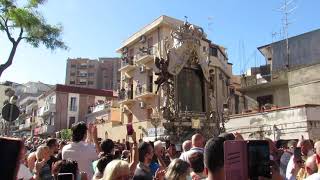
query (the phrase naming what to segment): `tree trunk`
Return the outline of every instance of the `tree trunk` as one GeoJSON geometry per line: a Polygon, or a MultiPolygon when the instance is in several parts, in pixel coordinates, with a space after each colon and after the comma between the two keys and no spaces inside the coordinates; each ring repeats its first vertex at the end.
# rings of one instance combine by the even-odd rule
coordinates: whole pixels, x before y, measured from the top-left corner
{"type": "Polygon", "coordinates": [[[15,44],[14,42],[9,56],[6,62],[5,63],[0,65],[0,78],[1,76],[4,71],[5,70],[12,64],[13,58],[14,58],[17,47],[20,41],[16,41],[15,44]]]}

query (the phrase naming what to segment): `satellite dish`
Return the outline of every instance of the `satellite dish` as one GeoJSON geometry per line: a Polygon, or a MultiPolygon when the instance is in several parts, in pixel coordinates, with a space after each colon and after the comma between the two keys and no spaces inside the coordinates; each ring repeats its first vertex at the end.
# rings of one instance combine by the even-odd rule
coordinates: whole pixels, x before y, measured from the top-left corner
{"type": "Polygon", "coordinates": [[[11,122],[15,120],[19,117],[20,111],[18,107],[16,105],[8,103],[9,104],[4,105],[4,107],[2,109],[2,115],[3,119],[5,119],[7,121],[11,122]]]}

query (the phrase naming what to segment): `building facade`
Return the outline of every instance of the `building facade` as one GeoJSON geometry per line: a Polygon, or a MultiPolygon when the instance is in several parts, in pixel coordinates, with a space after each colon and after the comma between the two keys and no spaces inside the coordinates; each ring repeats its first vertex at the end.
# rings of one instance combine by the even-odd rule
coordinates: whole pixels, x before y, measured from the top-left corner
{"type": "Polygon", "coordinates": [[[247,109],[253,109],[260,110],[266,104],[271,104],[278,107],[282,107],[295,106],[307,104],[320,104],[320,99],[318,95],[320,84],[319,85],[320,77],[318,72],[320,67],[320,54],[319,52],[320,30],[313,31],[289,38],[288,41],[289,52],[287,52],[285,40],[272,43],[258,48],[267,61],[266,65],[251,68],[249,73],[241,78],[241,88],[238,89],[248,98],[245,103],[247,109]]]}
{"type": "Polygon", "coordinates": [[[47,135],[52,135],[60,130],[65,129],[71,128],[72,124],[81,121],[86,121],[86,115],[90,113],[91,107],[98,103],[107,101],[115,99],[113,95],[113,91],[107,90],[102,90],[89,88],[85,88],[62,85],[57,84],[54,88],[38,97],[38,101],[37,118],[36,125],[34,129],[34,134],[46,136],[47,135]]]}
{"type": "Polygon", "coordinates": [[[32,127],[36,120],[37,110],[37,102],[38,96],[45,92],[50,90],[53,86],[40,82],[27,82],[27,83],[16,85],[13,90],[15,91],[15,95],[17,96],[17,100],[16,104],[19,108],[20,110],[20,114],[18,118],[14,123],[16,125],[12,126],[12,127],[17,135],[23,136],[24,135],[31,135],[32,133],[32,127]]]}
{"type": "Polygon", "coordinates": [[[81,87],[93,88],[97,88],[98,84],[97,80],[98,76],[97,72],[99,67],[98,62],[97,60],[91,60],[87,58],[78,58],[74,59],[68,58],[67,62],[66,73],[66,79],[65,84],[67,85],[81,87]]]}
{"type": "Polygon", "coordinates": [[[122,127],[115,126],[112,128],[125,128],[125,124],[132,124],[137,133],[138,137],[146,139],[153,140],[157,137],[166,136],[170,137],[172,141],[179,141],[189,137],[193,133],[197,131],[201,131],[210,135],[219,133],[220,129],[219,125],[222,120],[223,104],[230,104],[229,101],[231,95],[229,89],[232,72],[232,64],[228,63],[228,59],[224,48],[215,44],[208,40],[202,28],[167,16],[161,16],[127,39],[117,51],[122,54],[122,62],[120,70],[121,74],[121,88],[119,92],[122,127]]]}
{"type": "Polygon", "coordinates": [[[320,138],[319,132],[320,96],[319,98],[320,84],[320,77],[319,73],[320,67],[320,43],[320,30],[315,30],[288,39],[288,50],[286,40],[276,42],[258,48],[266,60],[266,64],[259,67],[252,67],[249,72],[241,77],[241,86],[238,90],[242,93],[242,99],[245,111],[240,115],[235,115],[230,117],[230,121],[226,124],[227,130],[233,132],[240,132],[248,137],[255,138],[259,138],[266,136],[274,140],[283,139],[297,139],[302,135],[306,138],[316,139],[320,138]]]}
{"type": "Polygon", "coordinates": [[[308,105],[295,106],[283,108],[279,108],[257,113],[251,113],[234,115],[230,117],[230,121],[226,124],[226,128],[227,132],[236,132],[240,133],[246,139],[258,139],[269,138],[275,141],[282,139],[298,139],[302,136],[306,139],[311,139],[316,140],[320,138],[320,121],[319,117],[320,113],[320,105],[310,105],[306,104],[308,105]]]}
{"type": "Polygon", "coordinates": [[[86,58],[79,58],[73,59],[69,58],[67,61],[66,73],[66,77],[65,84],[71,86],[91,88],[96,89],[110,89],[117,90],[120,79],[120,74],[118,70],[120,66],[120,58],[99,58],[99,60],[93,60],[86,58]]]}
{"type": "Polygon", "coordinates": [[[111,89],[116,91],[119,89],[120,85],[120,73],[118,70],[120,69],[121,65],[121,60],[118,58],[99,58],[99,65],[98,84],[98,88],[101,89],[111,89]]]}

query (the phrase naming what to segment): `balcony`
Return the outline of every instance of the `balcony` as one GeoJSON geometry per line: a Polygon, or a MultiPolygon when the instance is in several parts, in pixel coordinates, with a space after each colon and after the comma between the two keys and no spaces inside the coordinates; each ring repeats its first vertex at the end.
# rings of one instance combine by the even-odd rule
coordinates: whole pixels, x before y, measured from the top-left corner
{"type": "Polygon", "coordinates": [[[153,49],[151,48],[141,48],[140,51],[141,52],[136,55],[136,59],[135,62],[139,65],[144,65],[148,64],[148,63],[153,61],[154,59],[153,53],[153,49]]]}
{"type": "Polygon", "coordinates": [[[146,87],[141,85],[140,88],[138,85],[136,88],[135,94],[135,98],[140,99],[144,99],[151,98],[157,95],[157,93],[156,95],[153,91],[152,85],[150,85],[146,87]]]}
{"type": "Polygon", "coordinates": [[[56,112],[55,104],[53,103],[49,103],[45,105],[43,109],[43,113],[42,116],[45,116],[53,112],[56,112]]]}
{"type": "Polygon", "coordinates": [[[31,128],[30,124],[20,124],[19,127],[19,131],[31,130],[31,128]]]}
{"type": "Polygon", "coordinates": [[[53,134],[55,131],[55,127],[52,125],[42,125],[40,129],[39,134],[53,134]]]}
{"type": "Polygon", "coordinates": [[[121,73],[125,73],[129,76],[131,75],[127,74],[135,69],[134,61],[133,63],[133,58],[127,59],[129,58],[124,58],[123,60],[122,58],[121,67],[119,70],[121,73]]]}
{"type": "Polygon", "coordinates": [[[130,88],[129,90],[121,89],[119,93],[119,104],[127,105],[131,105],[136,101],[133,98],[133,92],[130,88]]]}
{"type": "Polygon", "coordinates": [[[287,72],[274,72],[271,74],[272,73],[264,75],[258,74],[257,75],[245,76],[241,77],[241,87],[239,90],[242,92],[253,91],[261,89],[271,88],[276,86],[285,85],[289,82],[288,81],[287,72]]]}

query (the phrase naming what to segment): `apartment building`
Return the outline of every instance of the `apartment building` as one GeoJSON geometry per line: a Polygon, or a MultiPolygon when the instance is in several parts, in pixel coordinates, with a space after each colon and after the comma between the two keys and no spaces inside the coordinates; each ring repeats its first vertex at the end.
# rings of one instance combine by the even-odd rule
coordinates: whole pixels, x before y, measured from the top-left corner
{"type": "Polygon", "coordinates": [[[117,90],[120,79],[120,74],[118,70],[120,66],[120,58],[99,58],[97,61],[96,59],[80,58],[73,59],[69,58],[67,61],[66,73],[66,77],[65,84],[71,86],[91,88],[96,89],[110,89],[117,90]]]}
{"type": "Polygon", "coordinates": [[[91,60],[87,58],[78,58],[74,59],[68,58],[67,62],[66,73],[66,79],[65,84],[67,85],[79,87],[96,88],[98,87],[98,81],[97,83],[98,76],[97,71],[98,73],[99,64],[97,60],[91,60]]]}
{"type": "Polygon", "coordinates": [[[42,136],[52,135],[57,132],[63,129],[71,128],[72,124],[73,124],[79,121],[86,121],[86,115],[90,112],[90,108],[96,104],[101,102],[110,101],[114,99],[113,92],[112,90],[105,90],[79,87],[69,86],[57,84],[54,88],[38,97],[37,121],[34,130],[34,135],[44,135],[42,136]]]}
{"type": "Polygon", "coordinates": [[[161,16],[125,40],[117,52],[122,54],[121,67],[119,70],[121,73],[121,79],[119,95],[119,101],[121,112],[121,124],[106,125],[106,134],[112,135],[114,131],[121,132],[126,132],[126,124],[132,124],[139,138],[147,140],[154,140],[157,138],[171,138],[173,132],[177,138],[186,138],[196,131],[203,131],[212,134],[218,122],[217,118],[222,117],[223,109],[223,104],[228,102],[230,95],[229,85],[232,74],[232,64],[228,62],[227,54],[224,48],[207,39],[201,27],[166,16],[161,16]],[[182,40],[186,42],[184,45],[176,44],[177,40],[182,40]],[[193,121],[198,122],[198,127],[193,127],[193,121]],[[176,36],[172,36],[172,32],[176,32],[176,36]],[[187,39],[179,39],[179,35],[187,39]],[[168,54],[169,50],[173,53],[168,54]],[[186,43],[189,47],[185,47],[186,43]]]}
{"type": "Polygon", "coordinates": [[[32,133],[32,127],[35,121],[36,121],[37,105],[37,100],[38,96],[45,92],[50,90],[53,86],[40,82],[28,82],[26,83],[18,85],[17,85],[12,89],[15,91],[15,95],[18,97],[17,100],[16,104],[19,108],[20,110],[20,114],[17,120],[16,120],[12,130],[18,135],[22,136],[25,135],[31,135],[32,133]]]}
{"type": "Polygon", "coordinates": [[[229,121],[226,125],[227,131],[234,132],[240,132],[247,138],[260,138],[267,137],[275,140],[282,139],[297,139],[302,135],[306,138],[316,139],[320,138],[319,130],[320,128],[320,121],[319,117],[320,111],[320,98],[319,94],[320,88],[320,77],[319,73],[320,67],[320,29],[288,38],[288,50],[286,40],[279,41],[259,47],[258,49],[266,59],[266,64],[258,67],[251,67],[247,74],[241,76],[241,85],[238,89],[242,94],[242,100],[245,111],[241,114],[231,116],[229,121]]]}
{"type": "Polygon", "coordinates": [[[241,78],[241,88],[238,89],[248,97],[245,103],[246,109],[254,109],[259,110],[266,104],[271,104],[277,107],[297,106],[307,104],[320,104],[320,98],[318,94],[320,86],[319,83],[320,77],[319,73],[320,63],[319,45],[320,39],[320,30],[315,30],[292,37],[288,39],[289,55],[287,52],[286,45],[286,41],[284,40],[258,47],[258,49],[266,59],[266,64],[259,67],[252,67],[246,75],[241,78]]]}
{"type": "Polygon", "coordinates": [[[116,91],[119,89],[120,85],[120,73],[118,70],[120,69],[121,65],[121,60],[118,58],[99,58],[99,65],[98,84],[98,88],[101,89],[111,89],[116,91]]]}

